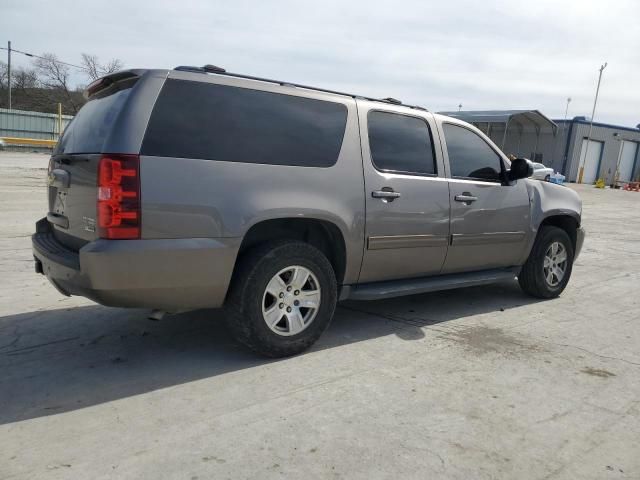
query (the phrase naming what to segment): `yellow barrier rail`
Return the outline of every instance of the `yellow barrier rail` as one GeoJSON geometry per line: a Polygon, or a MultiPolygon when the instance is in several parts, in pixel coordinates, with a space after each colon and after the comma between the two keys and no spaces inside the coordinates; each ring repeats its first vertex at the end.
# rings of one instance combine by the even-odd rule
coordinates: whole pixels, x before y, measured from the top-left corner
{"type": "Polygon", "coordinates": [[[7,145],[23,145],[44,147],[48,147],[53,148],[57,144],[57,140],[35,139],[30,138],[8,137],[0,137],[0,139],[7,145]]]}

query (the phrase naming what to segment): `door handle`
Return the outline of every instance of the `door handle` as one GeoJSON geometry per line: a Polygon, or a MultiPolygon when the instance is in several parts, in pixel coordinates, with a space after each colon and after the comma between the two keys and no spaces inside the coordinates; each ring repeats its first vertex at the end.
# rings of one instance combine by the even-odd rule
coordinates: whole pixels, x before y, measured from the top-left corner
{"type": "Polygon", "coordinates": [[[468,205],[478,199],[477,197],[472,195],[468,192],[463,192],[463,193],[454,197],[455,201],[462,202],[468,205]]]}
{"type": "Polygon", "coordinates": [[[397,198],[401,197],[400,192],[395,192],[391,187],[385,187],[381,190],[371,192],[372,197],[381,199],[387,202],[391,202],[397,198]]]}

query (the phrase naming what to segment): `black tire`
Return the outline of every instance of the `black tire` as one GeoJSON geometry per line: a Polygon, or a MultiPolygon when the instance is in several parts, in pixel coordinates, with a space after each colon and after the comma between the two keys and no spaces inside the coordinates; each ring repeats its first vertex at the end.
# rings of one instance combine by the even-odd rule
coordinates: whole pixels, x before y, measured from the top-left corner
{"type": "Polygon", "coordinates": [[[574,255],[574,249],[570,238],[565,230],[552,226],[543,226],[539,231],[531,252],[518,277],[519,283],[523,291],[535,297],[548,299],[558,297],[565,288],[570,278],[572,270],[574,255]],[[545,276],[544,269],[544,260],[548,249],[555,242],[560,242],[565,249],[567,255],[565,272],[563,277],[557,285],[550,285],[545,276]]]}
{"type": "Polygon", "coordinates": [[[334,270],[324,254],[314,247],[306,243],[290,240],[268,242],[253,249],[242,256],[236,268],[225,304],[225,320],[228,328],[236,340],[259,354],[272,358],[283,357],[299,354],[314,344],[329,325],[333,317],[337,300],[337,286],[334,270]],[[294,265],[298,265],[306,268],[312,272],[318,280],[321,294],[318,310],[308,327],[295,335],[283,336],[271,330],[263,318],[262,309],[263,296],[268,283],[281,270],[294,265]]]}
{"type": "Polygon", "coordinates": [[[548,175],[543,179],[547,182],[550,182],[550,175],[548,175]]]}

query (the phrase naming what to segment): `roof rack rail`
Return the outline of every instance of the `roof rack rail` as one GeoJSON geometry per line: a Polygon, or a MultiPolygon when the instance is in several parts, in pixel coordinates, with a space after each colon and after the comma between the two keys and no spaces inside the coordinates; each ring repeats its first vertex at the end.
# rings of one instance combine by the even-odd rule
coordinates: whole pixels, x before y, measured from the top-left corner
{"type": "Polygon", "coordinates": [[[173,70],[179,71],[183,71],[199,73],[206,73],[202,67],[190,66],[182,66],[182,65],[174,68],[173,70]]]}
{"type": "Polygon", "coordinates": [[[387,103],[404,106],[409,108],[428,112],[428,109],[417,105],[404,105],[401,101],[391,97],[381,99],[369,97],[333,90],[316,87],[300,84],[267,78],[228,72],[224,68],[209,64],[202,67],[192,66],[179,66],[174,68],[174,70],[198,73],[205,73],[218,74],[236,78],[239,78],[264,82],[277,84],[283,86],[288,86],[327,93],[350,97],[356,99],[363,99],[371,101],[387,103]]]}
{"type": "Polygon", "coordinates": [[[202,67],[206,73],[224,73],[227,71],[223,68],[211,64],[207,64],[202,67]]]}

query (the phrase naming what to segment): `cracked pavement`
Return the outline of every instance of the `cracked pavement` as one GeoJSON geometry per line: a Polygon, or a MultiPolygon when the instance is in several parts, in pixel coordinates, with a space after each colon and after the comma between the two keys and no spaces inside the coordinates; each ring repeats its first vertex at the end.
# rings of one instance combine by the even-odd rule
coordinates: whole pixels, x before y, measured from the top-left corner
{"type": "Polygon", "coordinates": [[[170,316],[157,323],[146,319],[146,311],[105,308],[78,297],[64,298],[41,276],[33,272],[29,238],[35,221],[46,213],[46,155],[0,153],[0,272],[3,279],[0,297],[0,479],[133,478],[241,479],[308,478],[586,479],[640,478],[640,194],[571,185],[582,195],[587,239],[566,292],[557,300],[541,301],[524,296],[514,282],[372,302],[341,303],[332,326],[310,352],[279,361],[261,359],[234,344],[220,323],[221,313],[202,311],[170,316]]]}

